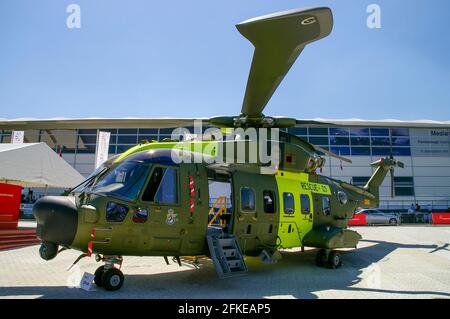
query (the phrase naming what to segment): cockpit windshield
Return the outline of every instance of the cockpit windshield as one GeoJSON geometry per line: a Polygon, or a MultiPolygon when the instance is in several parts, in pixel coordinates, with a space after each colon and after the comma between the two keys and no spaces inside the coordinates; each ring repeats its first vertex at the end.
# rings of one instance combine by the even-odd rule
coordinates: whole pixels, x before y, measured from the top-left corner
{"type": "Polygon", "coordinates": [[[70,192],[71,193],[75,194],[80,193],[84,191],[89,187],[96,183],[96,180],[108,169],[115,164],[114,163],[114,162],[120,154],[117,154],[109,159],[103,163],[97,168],[81,183],[73,188],[70,192]]]}
{"type": "Polygon", "coordinates": [[[113,167],[107,172],[100,177],[92,187],[91,190],[94,193],[103,193],[133,201],[137,199],[140,191],[143,187],[149,171],[149,165],[141,162],[133,161],[126,161],[115,167],[113,167]]]}
{"type": "MultiPolygon", "coordinates": [[[[89,182],[84,185],[83,191],[86,191],[94,193],[100,193],[132,201],[136,200],[144,184],[149,172],[149,164],[138,161],[125,161],[116,166],[113,166],[108,169],[102,170],[89,182]]],[[[77,188],[78,192],[82,190],[77,188]]]]}

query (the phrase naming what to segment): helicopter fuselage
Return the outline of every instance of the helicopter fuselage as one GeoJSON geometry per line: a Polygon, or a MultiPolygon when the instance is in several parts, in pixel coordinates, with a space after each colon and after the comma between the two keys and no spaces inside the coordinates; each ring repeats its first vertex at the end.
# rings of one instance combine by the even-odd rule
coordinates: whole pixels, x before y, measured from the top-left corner
{"type": "MultiPolygon", "coordinates": [[[[237,238],[243,253],[249,255],[257,255],[265,248],[276,249],[308,246],[329,249],[355,247],[360,237],[357,233],[346,229],[348,220],[352,218],[355,208],[361,205],[362,195],[344,189],[339,182],[315,173],[279,169],[271,176],[238,169],[226,171],[196,163],[174,163],[168,155],[170,151],[161,147],[162,142],[138,145],[135,150],[131,150],[111,166],[74,191],[71,200],[76,208],[77,220],[75,236],[68,246],[81,251],[101,254],[110,255],[164,256],[189,256],[209,254],[206,237],[210,228],[215,227],[237,238]],[[143,175],[136,179],[126,179],[137,173],[143,175]]],[[[52,241],[42,231],[42,241],[52,241]]],[[[38,228],[46,226],[37,217],[38,228]]]]}

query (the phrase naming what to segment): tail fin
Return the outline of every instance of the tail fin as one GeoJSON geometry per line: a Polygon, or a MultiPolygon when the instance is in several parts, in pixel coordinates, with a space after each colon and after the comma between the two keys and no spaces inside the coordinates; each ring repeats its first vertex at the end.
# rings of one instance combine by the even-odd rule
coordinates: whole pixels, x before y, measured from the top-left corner
{"type": "Polygon", "coordinates": [[[392,173],[391,174],[391,188],[393,192],[394,175],[393,174],[394,168],[397,167],[403,168],[404,164],[401,162],[396,160],[391,156],[389,157],[383,158],[371,163],[371,167],[377,167],[375,171],[367,183],[364,187],[364,189],[374,195],[375,199],[375,204],[373,201],[371,207],[377,207],[379,204],[379,187],[383,182],[388,172],[392,173]]]}

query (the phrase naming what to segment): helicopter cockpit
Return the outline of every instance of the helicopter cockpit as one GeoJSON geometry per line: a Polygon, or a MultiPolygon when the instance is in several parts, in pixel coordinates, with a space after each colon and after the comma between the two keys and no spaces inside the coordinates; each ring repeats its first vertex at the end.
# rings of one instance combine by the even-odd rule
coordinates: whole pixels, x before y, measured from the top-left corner
{"type": "MultiPolygon", "coordinates": [[[[166,151],[153,151],[141,152],[131,156],[117,163],[113,162],[118,158],[111,159],[104,163],[98,168],[81,184],[70,192],[79,198],[85,193],[115,197],[122,200],[133,202],[137,200],[148,179],[148,175],[152,172],[152,175],[147,185],[160,186],[161,180],[164,178],[171,180],[170,176],[164,176],[171,174],[172,170],[166,170],[159,168],[152,171],[153,164],[158,163],[166,165],[175,165],[166,151]]],[[[147,187],[142,197],[155,199],[165,194],[156,193],[159,187],[147,187]]]]}
{"type": "Polygon", "coordinates": [[[107,195],[130,201],[136,200],[144,184],[149,172],[149,164],[137,161],[125,161],[103,171],[84,187],[84,190],[90,193],[107,195]]]}

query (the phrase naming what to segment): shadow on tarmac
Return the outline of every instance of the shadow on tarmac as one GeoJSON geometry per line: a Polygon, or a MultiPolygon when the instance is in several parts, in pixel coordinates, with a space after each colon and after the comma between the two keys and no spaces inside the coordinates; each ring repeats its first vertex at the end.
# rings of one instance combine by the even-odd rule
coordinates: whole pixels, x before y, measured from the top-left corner
{"type": "MultiPolygon", "coordinates": [[[[244,298],[285,297],[305,299],[313,299],[319,297],[314,293],[326,290],[340,290],[358,292],[369,292],[382,293],[381,298],[388,298],[397,294],[418,298],[422,295],[433,295],[437,298],[450,298],[450,293],[431,291],[412,291],[379,289],[376,282],[377,276],[375,269],[372,280],[374,284],[364,284],[368,287],[351,287],[363,281],[362,276],[365,271],[364,282],[371,281],[370,267],[377,267],[375,263],[383,263],[389,258],[389,254],[398,248],[405,249],[425,249],[432,253],[441,250],[448,250],[448,243],[440,247],[436,245],[417,245],[401,244],[384,241],[362,240],[361,242],[374,244],[367,247],[343,252],[344,266],[339,269],[333,270],[315,267],[315,256],[316,250],[307,250],[303,253],[286,250],[282,252],[283,259],[275,265],[265,265],[257,258],[245,258],[250,272],[245,276],[219,280],[210,261],[203,261],[199,270],[185,267],[175,272],[144,275],[127,275],[125,266],[125,283],[121,290],[114,292],[108,292],[96,287],[94,291],[87,292],[80,289],[69,288],[64,286],[50,287],[0,287],[0,297],[15,295],[20,297],[35,296],[42,298],[145,298],[170,299],[176,298],[185,299],[208,298],[217,299],[244,298]]],[[[335,291],[335,297],[339,298],[339,291],[335,291]]]]}

